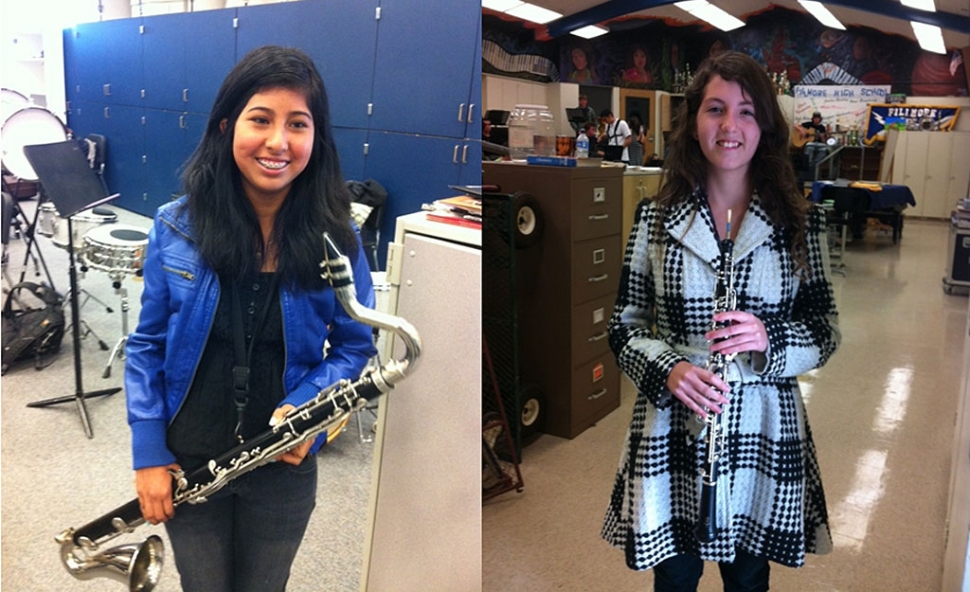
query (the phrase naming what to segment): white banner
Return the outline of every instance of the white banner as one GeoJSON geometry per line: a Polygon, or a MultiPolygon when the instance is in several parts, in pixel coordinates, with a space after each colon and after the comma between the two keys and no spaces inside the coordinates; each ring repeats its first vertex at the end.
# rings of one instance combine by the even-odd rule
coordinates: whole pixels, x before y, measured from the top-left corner
{"type": "Polygon", "coordinates": [[[865,129],[868,107],[869,103],[886,103],[886,96],[890,93],[891,85],[797,85],[793,87],[794,95],[794,122],[799,124],[811,120],[813,111],[821,112],[823,124],[830,125],[832,131],[848,131],[854,128],[860,130],[865,129]]]}

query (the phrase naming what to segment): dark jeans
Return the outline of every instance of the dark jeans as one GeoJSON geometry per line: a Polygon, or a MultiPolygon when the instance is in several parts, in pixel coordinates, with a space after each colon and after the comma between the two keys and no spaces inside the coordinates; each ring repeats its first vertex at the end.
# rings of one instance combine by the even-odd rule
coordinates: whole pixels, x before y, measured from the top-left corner
{"type": "Polygon", "coordinates": [[[310,455],[298,466],[278,462],[265,465],[232,481],[202,504],[182,504],[176,510],[176,516],[166,526],[184,592],[284,592],[292,563],[303,537],[315,503],[317,483],[317,457],[310,455]]]}
{"type": "MultiPolygon", "coordinates": [[[[738,549],[734,563],[718,563],[724,586],[724,592],[766,592],[769,588],[769,564],[767,560],[738,549]]],[[[688,555],[679,555],[661,562],[654,569],[654,592],[695,592],[703,571],[704,563],[701,559],[688,555]]]]}

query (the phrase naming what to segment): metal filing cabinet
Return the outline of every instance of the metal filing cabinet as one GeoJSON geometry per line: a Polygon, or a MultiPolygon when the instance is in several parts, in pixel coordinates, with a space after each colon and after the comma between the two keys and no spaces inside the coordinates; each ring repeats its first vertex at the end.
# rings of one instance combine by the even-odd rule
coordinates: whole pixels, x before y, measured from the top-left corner
{"type": "Polygon", "coordinates": [[[520,382],[536,384],[542,390],[544,411],[540,420],[540,431],[571,439],[618,407],[620,398],[620,375],[608,343],[607,323],[614,306],[623,257],[622,216],[623,169],[619,167],[552,167],[507,163],[483,163],[483,182],[487,185],[498,185],[502,193],[525,192],[537,199],[543,223],[542,235],[538,242],[516,252],[520,382]]]}

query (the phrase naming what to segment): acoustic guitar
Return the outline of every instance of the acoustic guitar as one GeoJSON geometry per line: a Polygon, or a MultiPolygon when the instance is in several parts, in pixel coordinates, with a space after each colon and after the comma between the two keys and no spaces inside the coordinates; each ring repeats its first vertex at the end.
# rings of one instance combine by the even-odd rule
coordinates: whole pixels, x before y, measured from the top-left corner
{"type": "Polygon", "coordinates": [[[803,139],[797,127],[793,126],[791,130],[791,145],[795,148],[803,148],[807,143],[815,141],[817,130],[813,128],[807,128],[807,134],[803,139]]]}

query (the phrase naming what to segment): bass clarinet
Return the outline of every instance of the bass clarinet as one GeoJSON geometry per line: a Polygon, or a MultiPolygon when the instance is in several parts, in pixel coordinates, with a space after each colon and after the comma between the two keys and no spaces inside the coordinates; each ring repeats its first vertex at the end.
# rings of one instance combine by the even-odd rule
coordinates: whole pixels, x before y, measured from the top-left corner
{"type": "MultiPolygon", "coordinates": [[[[726,426],[723,413],[708,413],[703,420],[706,428],[703,440],[705,454],[701,472],[702,480],[699,514],[699,519],[695,529],[695,536],[699,542],[706,543],[713,541],[718,535],[717,494],[717,484],[719,476],[719,462],[726,446],[726,426]]],[[[727,211],[726,238],[719,242],[719,257],[714,298],[714,314],[730,311],[736,309],[736,294],[734,284],[733,242],[731,238],[731,210],[727,211]]],[[[723,354],[719,352],[711,352],[707,361],[707,369],[723,381],[727,381],[727,368],[734,358],[734,354],[723,354]]],[[[712,321],[711,330],[722,328],[724,324],[712,321]]]]}
{"type": "MultiPolygon", "coordinates": [[[[281,454],[337,426],[353,412],[363,407],[369,401],[390,390],[412,370],[421,350],[421,341],[416,329],[402,318],[366,308],[358,302],[349,259],[341,253],[326,232],[323,236],[326,251],[321,276],[330,283],[340,304],[351,318],[366,325],[390,331],[401,338],[406,349],[402,358],[390,360],[378,367],[368,367],[357,380],[341,380],[319,392],[313,399],[294,409],[270,429],[212,459],[204,466],[188,473],[173,473],[173,501],[175,505],[201,503],[232,480],[267,463],[281,454]]],[[[145,522],[137,498],[78,528],[68,528],[56,537],[63,563],[70,574],[81,581],[105,576],[125,583],[131,592],[150,592],[158,584],[163,562],[163,545],[160,537],[153,535],[140,544],[121,545],[95,554],[105,542],[133,530],[145,522]]]]}

